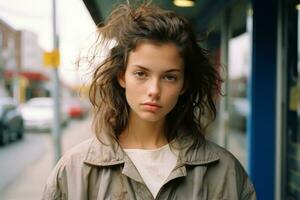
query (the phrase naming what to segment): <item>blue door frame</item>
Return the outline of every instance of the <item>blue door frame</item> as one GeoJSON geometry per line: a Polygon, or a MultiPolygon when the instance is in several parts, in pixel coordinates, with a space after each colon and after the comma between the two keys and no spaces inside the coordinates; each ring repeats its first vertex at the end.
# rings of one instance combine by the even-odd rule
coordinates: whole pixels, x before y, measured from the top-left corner
{"type": "Polygon", "coordinates": [[[258,199],[269,200],[274,200],[275,176],[276,129],[276,68],[277,30],[277,0],[268,0],[264,1],[256,0],[252,0],[253,14],[253,33],[252,56],[252,69],[250,81],[249,97],[251,108],[248,124],[248,141],[249,165],[248,167],[251,178],[257,191],[258,199]]]}

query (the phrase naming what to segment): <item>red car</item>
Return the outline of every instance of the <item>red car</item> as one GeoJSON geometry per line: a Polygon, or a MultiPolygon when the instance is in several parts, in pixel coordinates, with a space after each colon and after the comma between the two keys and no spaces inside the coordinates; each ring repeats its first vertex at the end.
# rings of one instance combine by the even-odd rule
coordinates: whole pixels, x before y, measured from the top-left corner
{"type": "Polygon", "coordinates": [[[89,113],[90,107],[88,103],[82,100],[78,99],[72,99],[67,102],[67,111],[69,115],[70,118],[84,118],[89,113]]]}

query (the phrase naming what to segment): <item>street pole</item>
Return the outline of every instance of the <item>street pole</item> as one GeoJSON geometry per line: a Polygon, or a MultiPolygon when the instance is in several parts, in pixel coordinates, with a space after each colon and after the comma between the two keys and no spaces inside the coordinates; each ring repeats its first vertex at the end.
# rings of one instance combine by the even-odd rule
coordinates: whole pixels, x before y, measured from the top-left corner
{"type": "MultiPolygon", "coordinates": [[[[59,83],[58,66],[53,66],[52,69],[52,73],[53,87],[52,94],[54,110],[54,115],[52,133],[53,145],[54,149],[55,163],[60,159],[61,155],[61,142],[60,115],[60,90],[59,83]]],[[[53,15],[52,13],[53,21],[52,19],[53,25],[53,51],[57,51],[59,47],[59,40],[56,27],[56,0],[52,0],[52,9],[53,15]]]]}
{"type": "Polygon", "coordinates": [[[220,104],[220,111],[219,118],[220,116],[219,127],[219,137],[218,144],[226,148],[228,147],[229,122],[228,99],[230,95],[229,92],[229,81],[228,76],[229,72],[228,65],[228,54],[229,44],[228,42],[230,38],[231,33],[231,29],[230,25],[229,16],[230,11],[229,10],[225,10],[223,14],[223,20],[221,30],[221,63],[225,65],[224,70],[223,72],[222,70],[222,78],[224,79],[224,83],[222,83],[222,90],[225,94],[224,98],[221,99],[220,104]]]}

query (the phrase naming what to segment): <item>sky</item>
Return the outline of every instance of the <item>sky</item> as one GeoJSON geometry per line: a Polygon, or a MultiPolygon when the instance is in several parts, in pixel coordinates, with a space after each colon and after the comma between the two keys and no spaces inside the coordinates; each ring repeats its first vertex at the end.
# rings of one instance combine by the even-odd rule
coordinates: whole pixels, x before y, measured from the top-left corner
{"type": "MultiPolygon", "coordinates": [[[[77,70],[74,63],[79,54],[82,49],[86,49],[92,42],[96,27],[82,0],[56,0],[57,8],[57,25],[59,37],[61,58],[61,64],[59,70],[60,76],[63,82],[72,85],[77,84],[81,79],[84,73],[77,70]]],[[[0,18],[5,21],[17,30],[28,30],[37,34],[38,36],[38,41],[41,48],[47,51],[51,51],[53,46],[52,19],[52,0],[2,0],[0,3],[0,18]]]]}

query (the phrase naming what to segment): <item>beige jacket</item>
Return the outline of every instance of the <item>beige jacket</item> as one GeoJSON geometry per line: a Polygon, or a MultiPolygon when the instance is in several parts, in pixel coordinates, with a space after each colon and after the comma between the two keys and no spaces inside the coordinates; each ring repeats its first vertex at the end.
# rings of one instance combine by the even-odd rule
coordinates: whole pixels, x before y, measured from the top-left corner
{"type": "MultiPolygon", "coordinates": [[[[100,200],[104,199],[140,200],[150,200],[154,198],[149,190],[144,183],[139,173],[129,158],[116,142],[111,145],[104,145],[94,138],[86,141],[78,145],[63,156],[49,177],[43,195],[43,200],[100,200]]],[[[191,137],[174,141],[174,147],[181,147],[177,164],[163,185],[155,199],[168,200],[178,199],[189,200],[256,200],[255,191],[252,184],[240,163],[226,150],[213,143],[206,141],[205,143],[193,144],[191,137]]]]}

